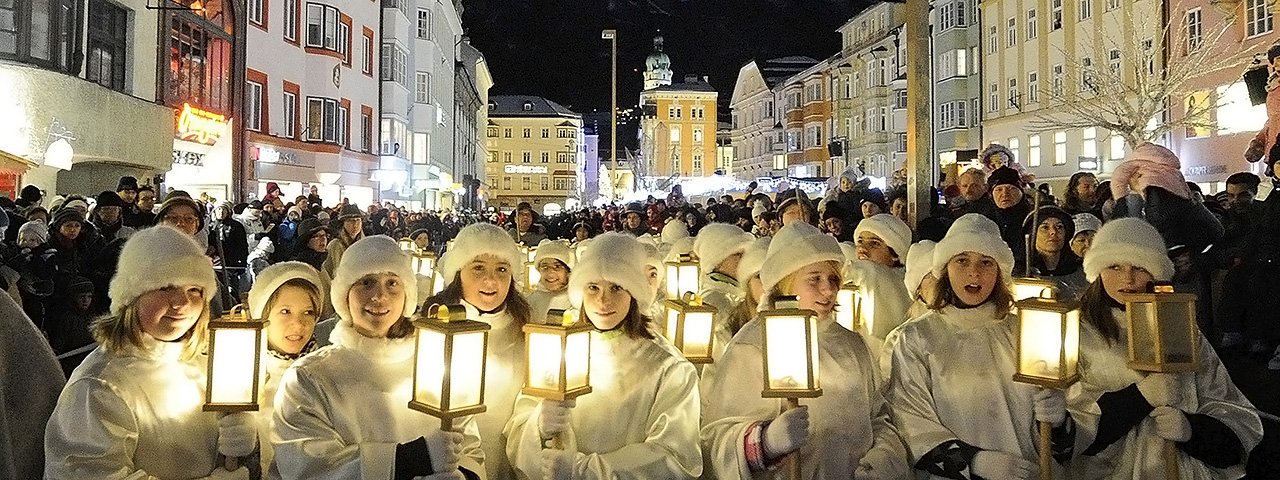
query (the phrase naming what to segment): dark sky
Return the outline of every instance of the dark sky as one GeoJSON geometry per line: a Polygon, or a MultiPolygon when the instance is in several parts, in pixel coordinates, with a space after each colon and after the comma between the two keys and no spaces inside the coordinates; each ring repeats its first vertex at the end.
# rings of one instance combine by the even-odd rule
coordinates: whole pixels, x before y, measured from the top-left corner
{"type": "Polygon", "coordinates": [[[544,96],[581,113],[594,109],[609,110],[609,42],[600,38],[602,28],[619,29],[619,106],[635,105],[642,83],[643,61],[651,51],[654,32],[660,29],[678,81],[688,74],[707,75],[720,94],[721,105],[728,105],[739,67],[752,59],[764,59],[790,55],[807,55],[820,60],[838,52],[841,42],[835,30],[866,4],[861,0],[464,0],[463,24],[475,46],[485,55],[496,83],[490,94],[528,94],[544,96]]]}

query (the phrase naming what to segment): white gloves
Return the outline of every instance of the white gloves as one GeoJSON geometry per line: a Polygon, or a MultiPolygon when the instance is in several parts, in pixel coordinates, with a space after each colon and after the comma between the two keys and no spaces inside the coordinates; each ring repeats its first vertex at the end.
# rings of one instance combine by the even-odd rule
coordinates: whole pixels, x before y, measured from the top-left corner
{"type": "Polygon", "coordinates": [[[1179,405],[1182,401],[1182,391],[1180,377],[1174,374],[1152,373],[1137,383],[1137,387],[1149,404],[1157,407],[1179,405]]]}
{"type": "Polygon", "coordinates": [[[1030,480],[1036,472],[1036,465],[1018,456],[1003,452],[988,450],[981,450],[974,456],[971,468],[973,474],[989,479],[1030,480]]]}
{"type": "Polygon", "coordinates": [[[809,430],[810,425],[808,409],[805,405],[801,407],[784,411],[766,426],[762,435],[763,443],[762,447],[767,457],[772,459],[777,458],[795,451],[807,444],[810,435],[809,430]]]}
{"type": "Polygon", "coordinates": [[[1182,411],[1172,407],[1166,406],[1160,406],[1155,408],[1149,416],[1154,419],[1156,428],[1156,434],[1160,437],[1166,440],[1176,442],[1186,442],[1192,437],[1191,427],[1187,418],[1182,411]]]}
{"type": "Polygon", "coordinates": [[[576,452],[553,449],[543,449],[541,452],[541,464],[544,480],[573,480],[574,476],[574,461],[576,456],[576,452]]]}
{"type": "Polygon", "coordinates": [[[565,400],[567,401],[544,400],[540,401],[541,413],[538,420],[538,425],[539,433],[541,438],[550,438],[567,431],[569,427],[571,410],[576,404],[576,399],[565,400]]]}
{"type": "Polygon", "coordinates": [[[414,477],[414,480],[465,480],[465,476],[459,470],[453,470],[453,471],[434,474],[431,475],[414,477]]]}
{"type": "Polygon", "coordinates": [[[222,416],[218,422],[218,453],[230,457],[242,457],[250,455],[257,446],[257,425],[255,415],[249,412],[239,412],[222,416]]]}
{"type": "Polygon", "coordinates": [[[1066,418],[1066,408],[1065,391],[1054,389],[1045,389],[1041,388],[1033,397],[1035,412],[1035,419],[1040,422],[1046,422],[1055,427],[1061,426],[1066,418]]]}
{"type": "Polygon", "coordinates": [[[222,466],[217,466],[205,480],[249,480],[250,476],[250,473],[247,467],[242,466],[232,471],[225,470],[222,466]]]}
{"type": "Polygon", "coordinates": [[[462,433],[437,430],[424,437],[426,441],[432,470],[441,474],[456,472],[459,467],[463,438],[462,433]]]}

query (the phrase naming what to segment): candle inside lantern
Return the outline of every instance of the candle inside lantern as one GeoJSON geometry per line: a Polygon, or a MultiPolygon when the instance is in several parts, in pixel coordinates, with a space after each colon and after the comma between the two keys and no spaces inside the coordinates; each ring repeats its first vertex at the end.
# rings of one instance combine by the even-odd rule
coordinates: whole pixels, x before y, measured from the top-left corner
{"type": "Polygon", "coordinates": [[[682,344],[682,349],[686,356],[711,356],[711,336],[701,335],[696,332],[712,332],[714,312],[697,311],[685,313],[684,337],[682,344]]]}
{"type": "Polygon", "coordinates": [[[1022,312],[1024,325],[1021,330],[1020,347],[1022,352],[1020,361],[1021,365],[1020,371],[1024,374],[1055,379],[1058,375],[1063,342],[1058,315],[1052,312],[1032,311],[1022,312]]]}
{"type": "Polygon", "coordinates": [[[420,330],[418,340],[422,345],[416,360],[416,364],[419,380],[416,384],[415,398],[420,399],[432,405],[440,405],[442,394],[439,390],[444,383],[444,376],[448,363],[444,357],[445,345],[445,335],[438,331],[420,330]]]}

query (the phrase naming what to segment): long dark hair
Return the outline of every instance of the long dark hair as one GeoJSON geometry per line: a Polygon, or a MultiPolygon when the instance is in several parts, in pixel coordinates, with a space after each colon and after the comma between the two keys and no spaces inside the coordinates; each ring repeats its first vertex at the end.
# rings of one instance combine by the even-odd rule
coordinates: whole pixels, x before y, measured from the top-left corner
{"type": "MultiPolygon", "coordinates": [[[[944,269],[942,274],[937,280],[934,300],[927,305],[930,310],[940,310],[948,306],[963,306],[959,298],[954,291],[950,283],[948,272],[944,269]]],[[[984,304],[989,303],[994,304],[997,308],[997,317],[1003,317],[1009,314],[1013,306],[1013,295],[1003,274],[998,274],[996,284],[984,304]]]]}
{"type": "MultiPolygon", "coordinates": [[[[629,309],[627,314],[619,326],[622,330],[624,334],[633,339],[654,339],[655,336],[648,327],[651,321],[649,317],[641,313],[638,303],[633,296],[629,302],[629,309]]],[[[584,309],[580,309],[580,321],[590,321],[584,309]]]]}
{"type": "MultiPolygon", "coordinates": [[[[522,326],[531,322],[532,309],[526,298],[522,295],[513,275],[507,295],[500,309],[510,313],[517,323],[522,326]]],[[[434,305],[454,305],[463,301],[463,290],[460,273],[455,273],[454,277],[442,291],[427,298],[422,304],[423,309],[434,305]]]]}
{"type": "Polygon", "coordinates": [[[1120,329],[1112,314],[1112,308],[1124,308],[1122,304],[1111,298],[1105,289],[1102,278],[1100,276],[1088,285],[1081,297],[1081,314],[1082,320],[1096,329],[1110,345],[1120,340],[1120,329]]]}
{"type": "Polygon", "coordinates": [[[1081,200],[1076,192],[1076,188],[1082,179],[1086,177],[1092,177],[1097,183],[1097,178],[1095,174],[1088,172],[1077,172],[1070,177],[1064,197],[1063,209],[1068,209],[1082,211],[1097,208],[1100,204],[1098,195],[1101,191],[1100,189],[1096,194],[1092,205],[1086,206],[1081,204],[1081,200]]]}

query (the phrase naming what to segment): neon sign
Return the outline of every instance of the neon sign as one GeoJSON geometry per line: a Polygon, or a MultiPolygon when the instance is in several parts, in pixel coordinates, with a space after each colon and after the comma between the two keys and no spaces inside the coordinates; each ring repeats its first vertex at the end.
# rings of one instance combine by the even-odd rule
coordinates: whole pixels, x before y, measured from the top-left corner
{"type": "Polygon", "coordinates": [[[227,124],[225,116],[196,108],[185,102],[177,117],[177,131],[176,135],[178,139],[209,145],[214,144],[219,139],[227,124]]]}

